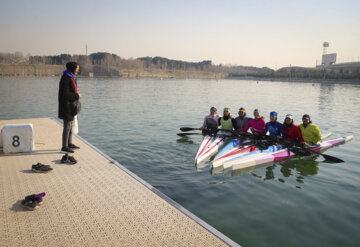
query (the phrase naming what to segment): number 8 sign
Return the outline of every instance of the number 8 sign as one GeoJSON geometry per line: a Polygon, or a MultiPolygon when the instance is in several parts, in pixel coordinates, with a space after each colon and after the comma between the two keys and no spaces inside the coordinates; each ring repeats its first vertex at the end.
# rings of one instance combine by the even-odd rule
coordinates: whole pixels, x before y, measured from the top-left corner
{"type": "Polygon", "coordinates": [[[12,146],[16,147],[20,146],[20,137],[18,136],[13,136],[12,140],[13,138],[12,146]]]}
{"type": "Polygon", "coordinates": [[[8,124],[4,126],[1,132],[3,143],[3,149],[4,153],[12,153],[25,152],[29,152],[33,151],[34,147],[34,141],[33,126],[30,122],[30,124],[8,124]]]}

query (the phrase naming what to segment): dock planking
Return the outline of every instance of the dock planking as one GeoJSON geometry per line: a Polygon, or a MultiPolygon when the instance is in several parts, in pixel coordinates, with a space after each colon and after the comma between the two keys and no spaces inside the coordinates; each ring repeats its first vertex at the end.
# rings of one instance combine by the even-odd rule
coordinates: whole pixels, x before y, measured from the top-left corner
{"type": "Polygon", "coordinates": [[[61,164],[60,160],[63,154],[60,154],[62,125],[50,118],[0,120],[0,129],[6,124],[15,124],[32,123],[34,127],[35,143],[35,151],[27,153],[4,154],[0,152],[0,246],[180,246],[238,246],[236,243],[194,215],[143,180],[133,173],[122,166],[82,138],[74,134],[73,143],[81,147],[74,154],[79,163],[73,165],[61,164]],[[43,203],[35,211],[29,211],[20,206],[20,202],[27,195],[41,192],[46,192],[43,203]],[[31,171],[31,165],[39,162],[49,165],[55,169],[48,173],[35,173],[31,171]]]}

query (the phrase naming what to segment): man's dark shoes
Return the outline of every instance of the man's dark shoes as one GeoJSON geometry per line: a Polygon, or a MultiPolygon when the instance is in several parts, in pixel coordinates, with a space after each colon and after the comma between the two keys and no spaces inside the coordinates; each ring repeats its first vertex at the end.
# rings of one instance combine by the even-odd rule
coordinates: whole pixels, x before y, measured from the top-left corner
{"type": "Polygon", "coordinates": [[[74,151],[69,147],[62,147],[61,152],[64,153],[74,153],[74,151]]]}
{"type": "Polygon", "coordinates": [[[69,156],[68,158],[70,163],[72,164],[76,164],[77,162],[77,161],[73,156],[69,156]]]}
{"type": "Polygon", "coordinates": [[[69,144],[68,147],[72,149],[79,149],[81,148],[73,144],[69,144]]]}
{"type": "Polygon", "coordinates": [[[77,162],[77,160],[72,156],[68,156],[70,155],[66,154],[62,157],[61,162],[61,163],[72,164],[76,164],[77,162]]]}
{"type": "Polygon", "coordinates": [[[61,159],[61,163],[67,163],[68,158],[68,154],[64,154],[66,155],[63,155],[61,159]]]}
{"type": "Polygon", "coordinates": [[[42,163],[38,163],[34,165],[32,165],[32,171],[40,173],[42,173],[48,172],[54,169],[52,168],[48,165],[40,164],[42,163]]]}

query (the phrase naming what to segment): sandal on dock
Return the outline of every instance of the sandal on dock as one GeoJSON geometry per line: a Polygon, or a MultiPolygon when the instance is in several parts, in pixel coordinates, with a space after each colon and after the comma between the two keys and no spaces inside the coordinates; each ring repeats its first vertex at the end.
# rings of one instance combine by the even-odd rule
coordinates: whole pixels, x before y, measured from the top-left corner
{"type": "Polygon", "coordinates": [[[35,201],[28,200],[24,200],[22,201],[21,202],[21,206],[27,209],[32,211],[38,208],[38,203],[35,201]]]}
{"type": "Polygon", "coordinates": [[[31,201],[36,202],[39,206],[43,201],[43,199],[42,199],[46,194],[45,192],[41,192],[43,193],[29,195],[25,197],[25,201],[31,201]]]}

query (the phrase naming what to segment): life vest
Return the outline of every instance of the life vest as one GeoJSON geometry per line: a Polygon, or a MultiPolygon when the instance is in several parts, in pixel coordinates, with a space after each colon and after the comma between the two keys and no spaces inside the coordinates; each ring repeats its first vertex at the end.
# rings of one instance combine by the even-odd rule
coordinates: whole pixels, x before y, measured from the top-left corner
{"type": "Polygon", "coordinates": [[[232,120],[233,119],[229,118],[226,120],[224,120],[223,116],[220,120],[221,128],[222,129],[232,130],[233,129],[233,125],[232,120]]]}
{"type": "Polygon", "coordinates": [[[206,121],[206,129],[215,129],[215,131],[218,127],[218,125],[217,121],[211,118],[207,118],[206,121]]]}
{"type": "Polygon", "coordinates": [[[236,124],[236,128],[238,129],[242,129],[246,127],[247,123],[249,122],[249,118],[247,117],[242,118],[238,117],[236,117],[235,120],[236,124]]]}

